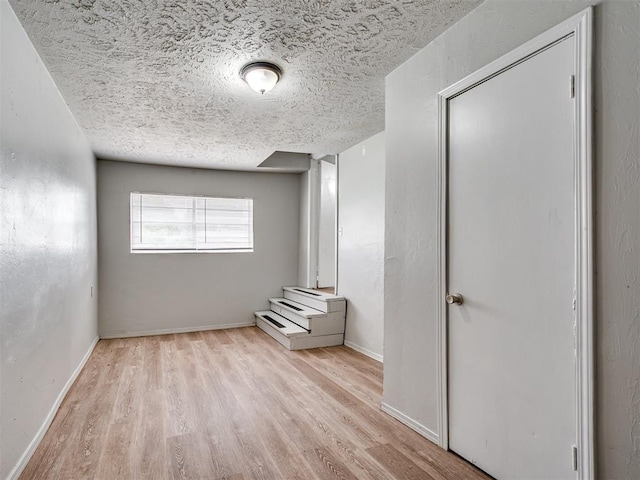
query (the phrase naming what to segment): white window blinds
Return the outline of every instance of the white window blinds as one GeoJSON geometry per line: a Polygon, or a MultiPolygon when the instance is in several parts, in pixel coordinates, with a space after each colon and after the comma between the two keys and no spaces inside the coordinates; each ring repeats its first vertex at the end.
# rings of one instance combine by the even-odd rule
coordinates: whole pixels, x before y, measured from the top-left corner
{"type": "Polygon", "coordinates": [[[131,252],[150,251],[181,251],[185,252],[238,251],[253,252],[253,200],[244,198],[224,198],[138,193],[131,193],[130,203],[131,213],[131,252]]]}

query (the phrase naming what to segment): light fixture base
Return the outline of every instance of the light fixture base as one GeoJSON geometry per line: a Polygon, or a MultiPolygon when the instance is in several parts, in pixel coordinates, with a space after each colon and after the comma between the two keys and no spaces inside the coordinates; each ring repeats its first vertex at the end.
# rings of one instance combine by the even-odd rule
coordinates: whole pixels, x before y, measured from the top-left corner
{"type": "Polygon", "coordinates": [[[268,62],[261,61],[259,62],[252,62],[244,66],[240,71],[240,75],[250,88],[259,93],[263,94],[272,90],[281,78],[282,76],[282,70],[278,65],[268,62]]]}

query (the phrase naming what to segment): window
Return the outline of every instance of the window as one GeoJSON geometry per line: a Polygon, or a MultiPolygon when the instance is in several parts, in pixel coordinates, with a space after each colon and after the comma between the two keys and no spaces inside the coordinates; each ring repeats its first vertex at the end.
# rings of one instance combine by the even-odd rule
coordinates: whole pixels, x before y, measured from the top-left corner
{"type": "Polygon", "coordinates": [[[253,200],[244,198],[227,198],[139,193],[130,193],[131,252],[253,252],[253,200]]]}

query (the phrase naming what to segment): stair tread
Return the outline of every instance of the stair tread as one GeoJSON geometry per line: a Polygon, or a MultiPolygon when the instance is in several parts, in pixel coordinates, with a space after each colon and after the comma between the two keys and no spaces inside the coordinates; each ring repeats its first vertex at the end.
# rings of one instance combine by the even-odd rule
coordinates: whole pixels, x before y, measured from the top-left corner
{"type": "Polygon", "coordinates": [[[331,294],[324,292],[311,289],[303,287],[296,287],[283,287],[283,290],[288,291],[313,298],[313,299],[325,302],[340,301],[346,300],[343,296],[331,294]]]}
{"type": "Polygon", "coordinates": [[[267,325],[273,328],[278,332],[288,337],[293,337],[309,335],[309,331],[272,311],[259,311],[254,313],[258,317],[262,319],[267,325]],[[280,327],[274,323],[274,321],[283,326],[280,327]]]}
{"type": "Polygon", "coordinates": [[[300,316],[307,318],[321,317],[325,317],[327,315],[326,313],[303,304],[290,299],[282,298],[270,298],[269,301],[300,316]]]}

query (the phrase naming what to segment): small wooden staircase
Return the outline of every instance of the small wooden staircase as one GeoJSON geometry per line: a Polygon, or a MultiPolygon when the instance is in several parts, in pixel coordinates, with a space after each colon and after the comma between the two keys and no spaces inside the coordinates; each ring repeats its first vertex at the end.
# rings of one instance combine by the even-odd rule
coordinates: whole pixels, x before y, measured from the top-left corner
{"type": "Polygon", "coordinates": [[[290,350],[297,350],[339,345],[343,344],[344,338],[346,311],[346,301],[343,297],[314,290],[300,287],[283,287],[283,298],[270,298],[271,310],[255,312],[257,326],[284,346],[290,350]]]}

